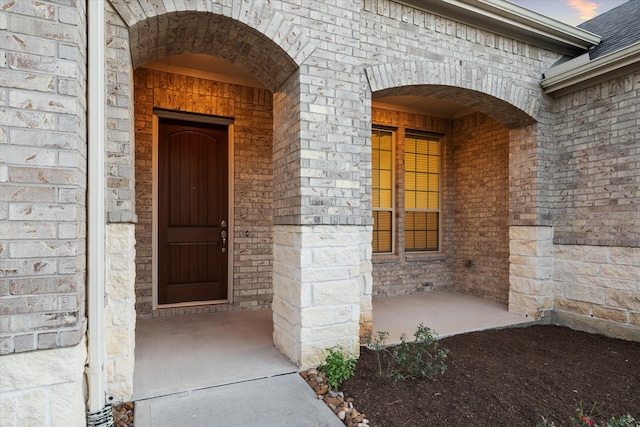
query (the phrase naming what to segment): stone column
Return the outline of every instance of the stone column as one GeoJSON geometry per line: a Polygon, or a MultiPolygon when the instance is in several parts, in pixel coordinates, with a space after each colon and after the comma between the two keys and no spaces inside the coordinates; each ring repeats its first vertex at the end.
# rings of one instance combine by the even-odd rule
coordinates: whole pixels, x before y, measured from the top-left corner
{"type": "Polygon", "coordinates": [[[338,345],[356,355],[359,350],[360,286],[360,256],[358,231],[356,227],[342,226],[303,226],[278,226],[274,233],[274,344],[297,364],[303,367],[315,366],[323,362],[328,348],[338,345]]]}
{"type": "Polygon", "coordinates": [[[360,2],[321,5],[323,15],[345,16],[349,12],[351,19],[342,21],[350,27],[348,32],[341,28],[341,41],[318,46],[311,56],[274,94],[274,287],[274,342],[278,348],[300,366],[312,366],[323,362],[327,348],[341,344],[345,351],[358,354],[362,302],[365,309],[363,320],[370,321],[371,270],[369,237],[364,241],[363,233],[371,232],[371,207],[362,201],[366,192],[362,177],[370,167],[370,155],[366,155],[368,139],[365,122],[366,114],[361,87],[361,70],[355,55],[342,55],[343,50],[358,51],[360,2]]]}
{"type": "Polygon", "coordinates": [[[519,314],[541,320],[546,311],[553,309],[553,295],[552,291],[553,279],[553,231],[552,227],[542,226],[511,226],[509,231],[510,245],[510,259],[509,280],[510,284],[509,299],[509,312],[519,314]]]}
{"type": "Polygon", "coordinates": [[[373,310],[372,301],[373,281],[372,272],[373,274],[372,257],[372,236],[373,226],[367,226],[360,229],[360,296],[360,339],[365,338],[367,334],[373,333],[373,310]]]}
{"type": "MultiPolygon", "coordinates": [[[[550,140],[550,125],[543,122],[510,131],[509,164],[509,229],[510,249],[509,264],[509,311],[540,320],[553,306],[552,280],[553,268],[553,231],[550,210],[551,167],[550,140]]],[[[540,120],[551,121],[546,116],[540,120]]]]}
{"type": "Polygon", "coordinates": [[[133,392],[133,382],[135,339],[135,327],[136,321],[134,284],[135,280],[135,224],[108,224],[106,232],[107,236],[106,259],[107,257],[105,288],[107,298],[105,312],[105,345],[107,356],[106,362],[107,380],[107,397],[113,397],[115,402],[129,401],[133,392]]]}

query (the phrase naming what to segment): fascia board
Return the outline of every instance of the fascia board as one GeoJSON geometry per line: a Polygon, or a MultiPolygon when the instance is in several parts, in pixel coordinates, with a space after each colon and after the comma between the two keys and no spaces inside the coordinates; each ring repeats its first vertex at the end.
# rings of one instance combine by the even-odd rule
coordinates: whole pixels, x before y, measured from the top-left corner
{"type": "Polygon", "coordinates": [[[480,28],[539,46],[562,54],[575,55],[585,51],[592,46],[600,43],[601,37],[585,30],[566,24],[520,6],[504,0],[399,0],[402,3],[480,28]]]}
{"type": "Polygon", "coordinates": [[[555,76],[559,75],[568,71],[587,64],[590,62],[590,56],[588,52],[583,54],[558,65],[554,65],[545,72],[543,78],[551,78],[555,76]]]}
{"type": "Polygon", "coordinates": [[[546,93],[551,93],[591,80],[630,66],[636,65],[640,66],[640,41],[625,48],[572,68],[559,73],[553,72],[555,67],[552,68],[544,75],[547,76],[551,70],[551,75],[542,80],[541,84],[546,93]]]}

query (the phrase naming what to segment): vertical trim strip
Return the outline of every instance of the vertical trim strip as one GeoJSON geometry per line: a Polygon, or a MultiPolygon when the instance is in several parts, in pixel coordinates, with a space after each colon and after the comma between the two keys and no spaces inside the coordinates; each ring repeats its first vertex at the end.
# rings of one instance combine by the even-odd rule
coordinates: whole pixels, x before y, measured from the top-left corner
{"type": "Polygon", "coordinates": [[[152,311],[158,310],[158,222],[158,150],[159,118],[155,111],[152,117],[152,228],[152,311]]]}
{"type": "Polygon", "coordinates": [[[234,151],[235,146],[234,141],[234,124],[229,124],[227,131],[228,155],[228,219],[229,229],[228,260],[228,272],[227,276],[228,286],[227,299],[229,304],[232,304],[234,299],[233,289],[234,277],[234,248],[235,226],[234,215],[235,211],[234,206],[235,206],[234,187],[235,180],[234,169],[234,160],[235,156],[234,151]]]}
{"type": "Polygon", "coordinates": [[[88,379],[88,413],[95,413],[105,408],[106,396],[104,324],[105,274],[105,223],[106,219],[105,196],[105,129],[106,125],[105,114],[105,14],[103,1],[87,0],[88,24],[88,138],[88,181],[87,185],[88,227],[87,273],[88,291],[88,362],[86,370],[88,379]]]}

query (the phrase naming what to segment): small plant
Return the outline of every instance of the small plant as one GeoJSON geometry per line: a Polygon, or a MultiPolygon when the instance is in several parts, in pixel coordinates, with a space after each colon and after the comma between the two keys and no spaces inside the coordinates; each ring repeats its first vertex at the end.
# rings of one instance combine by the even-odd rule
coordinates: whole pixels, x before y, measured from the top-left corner
{"type": "Polygon", "coordinates": [[[327,349],[329,352],[325,359],[325,363],[319,366],[318,369],[326,375],[330,387],[336,391],[345,380],[353,376],[355,371],[356,359],[351,355],[345,357],[343,348],[339,345],[327,349]]]}
{"type": "Polygon", "coordinates": [[[538,423],[537,422],[536,427],[556,427],[555,423],[553,421],[547,420],[543,415],[542,420],[543,421],[538,423]]]}
{"type": "Polygon", "coordinates": [[[391,352],[394,362],[394,368],[391,373],[391,376],[398,379],[433,378],[437,375],[445,373],[447,367],[445,361],[448,353],[447,349],[440,348],[438,341],[431,333],[430,329],[421,323],[414,333],[414,341],[408,342],[405,334],[402,334],[400,344],[391,348],[391,352]]]}
{"type": "Polygon", "coordinates": [[[379,375],[383,375],[382,358],[383,357],[382,353],[385,348],[385,342],[389,335],[389,333],[385,331],[378,331],[375,335],[375,339],[370,332],[366,334],[365,338],[365,342],[368,348],[374,351],[377,359],[378,369],[379,375]]]}
{"type": "MultiPolygon", "coordinates": [[[[578,414],[577,419],[571,419],[572,426],[577,427],[640,427],[640,421],[637,420],[629,414],[624,415],[620,417],[613,417],[604,423],[600,423],[596,422],[592,413],[595,408],[595,404],[591,411],[586,415],[581,407],[577,409],[578,414]]],[[[536,427],[556,427],[554,422],[542,417],[542,422],[536,424],[536,427]]]]}

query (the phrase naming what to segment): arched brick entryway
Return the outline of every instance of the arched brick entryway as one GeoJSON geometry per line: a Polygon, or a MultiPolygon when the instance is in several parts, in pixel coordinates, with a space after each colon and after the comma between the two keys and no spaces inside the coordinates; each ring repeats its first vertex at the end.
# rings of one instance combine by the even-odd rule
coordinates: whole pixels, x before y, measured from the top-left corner
{"type": "MultiPolygon", "coordinates": [[[[496,176],[504,175],[503,183],[494,188],[498,195],[497,202],[503,209],[490,215],[505,217],[497,236],[492,228],[482,232],[482,223],[471,218],[484,216],[493,211],[480,206],[469,198],[469,193],[478,192],[472,186],[457,183],[456,194],[450,197],[452,206],[450,215],[471,229],[462,233],[466,238],[458,240],[469,247],[451,251],[454,257],[451,281],[456,282],[477,282],[480,288],[493,285],[483,285],[480,271],[484,268],[486,276],[504,277],[506,292],[493,295],[485,289],[465,290],[501,302],[509,302],[509,311],[537,318],[550,306],[548,259],[543,256],[549,243],[550,209],[550,186],[548,170],[551,166],[550,149],[551,122],[548,113],[548,99],[540,95],[540,90],[524,79],[520,80],[503,72],[499,68],[481,67],[466,61],[446,60],[440,61],[428,61],[398,62],[374,65],[364,68],[374,99],[408,96],[453,102],[482,114],[476,117],[471,115],[453,122],[454,138],[482,143],[483,135],[491,134],[490,142],[504,137],[504,152],[492,163],[489,157],[484,167],[475,154],[460,162],[452,161],[450,173],[457,176],[456,167],[465,172],[470,161],[485,169],[478,169],[475,174],[486,174],[488,178],[474,177],[472,181],[483,181],[482,187],[490,186],[496,176]],[[489,264],[500,265],[495,272],[489,264]],[[469,243],[470,234],[477,237],[469,243]],[[496,258],[491,252],[502,254],[496,258]]],[[[465,144],[454,142],[456,153],[450,157],[462,158],[465,144]]]]}

